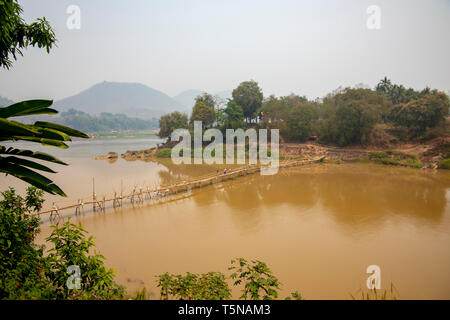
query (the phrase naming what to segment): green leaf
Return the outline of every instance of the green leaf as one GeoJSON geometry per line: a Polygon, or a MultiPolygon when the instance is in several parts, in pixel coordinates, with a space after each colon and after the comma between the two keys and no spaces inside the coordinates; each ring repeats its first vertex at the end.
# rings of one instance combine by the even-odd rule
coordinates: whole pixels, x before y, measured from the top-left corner
{"type": "Polygon", "coordinates": [[[51,139],[37,137],[17,136],[13,136],[13,140],[23,140],[27,141],[40,143],[44,145],[53,146],[65,149],[69,148],[67,147],[69,146],[60,141],[51,139]]]}
{"type": "Polygon", "coordinates": [[[56,110],[51,108],[46,108],[39,110],[35,111],[25,112],[20,114],[20,116],[35,115],[48,114],[50,115],[57,114],[60,112],[56,110]]]}
{"type": "Polygon", "coordinates": [[[61,141],[71,141],[71,137],[63,132],[52,129],[46,128],[39,128],[40,133],[39,136],[39,137],[44,138],[61,141]]]}
{"type": "Polygon", "coordinates": [[[63,165],[67,165],[66,163],[49,154],[41,152],[34,152],[30,150],[16,149],[11,147],[7,149],[6,147],[2,146],[0,146],[0,154],[16,155],[19,156],[34,158],[46,161],[63,165]]]}
{"type": "Polygon", "coordinates": [[[70,136],[75,137],[85,138],[89,138],[90,137],[86,134],[80,131],[73,129],[69,127],[53,123],[39,121],[34,123],[35,126],[46,128],[54,129],[58,131],[60,131],[70,136]]]}
{"type": "Polygon", "coordinates": [[[66,197],[65,193],[56,185],[49,179],[42,175],[23,166],[6,162],[2,159],[0,159],[0,171],[13,176],[31,184],[51,194],[56,194],[66,197]]]}
{"type": "Polygon", "coordinates": [[[29,100],[16,103],[7,107],[0,108],[0,118],[8,118],[14,116],[30,115],[37,114],[41,113],[36,113],[52,105],[53,101],[51,100],[29,100]]]}
{"type": "MultiPolygon", "coordinates": [[[[13,135],[21,135],[32,136],[40,133],[39,132],[38,130],[29,125],[27,125],[11,120],[0,118],[0,137],[5,137],[7,138],[13,135]]],[[[4,139],[7,140],[12,140],[10,139],[4,139]]]]}
{"type": "Polygon", "coordinates": [[[45,166],[35,162],[13,156],[8,156],[10,157],[0,157],[1,160],[12,164],[16,164],[47,172],[53,173],[57,173],[56,172],[49,168],[45,166]]]}

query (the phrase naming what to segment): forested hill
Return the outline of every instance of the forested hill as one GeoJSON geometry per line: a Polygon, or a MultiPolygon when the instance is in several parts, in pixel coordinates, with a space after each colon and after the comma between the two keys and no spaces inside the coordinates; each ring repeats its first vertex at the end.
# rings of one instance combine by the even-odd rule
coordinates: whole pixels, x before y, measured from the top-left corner
{"type": "Polygon", "coordinates": [[[101,113],[101,114],[93,116],[81,111],[70,109],[69,111],[61,113],[58,121],[62,124],[66,125],[81,131],[90,133],[95,132],[125,131],[132,131],[156,129],[158,128],[158,120],[155,118],[149,120],[145,120],[137,118],[132,118],[122,114],[101,113]]]}

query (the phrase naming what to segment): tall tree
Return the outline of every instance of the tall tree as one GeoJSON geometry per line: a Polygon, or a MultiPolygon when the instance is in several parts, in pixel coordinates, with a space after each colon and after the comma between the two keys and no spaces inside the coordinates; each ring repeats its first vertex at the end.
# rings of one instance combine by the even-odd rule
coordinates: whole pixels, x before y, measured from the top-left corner
{"type": "Polygon", "coordinates": [[[387,110],[388,102],[384,95],[369,89],[355,89],[348,88],[333,95],[328,95],[324,100],[324,104],[328,105],[325,110],[324,119],[321,123],[321,135],[324,140],[336,143],[342,146],[344,145],[365,143],[370,133],[377,122],[381,119],[381,115],[387,110]]]}
{"type": "Polygon", "coordinates": [[[245,119],[249,122],[256,116],[256,111],[261,107],[263,99],[263,94],[257,82],[252,80],[250,81],[246,81],[241,83],[237,88],[233,90],[232,95],[233,99],[238,105],[242,107],[245,119]]]}
{"type": "Polygon", "coordinates": [[[203,129],[211,127],[212,125],[215,121],[216,117],[214,108],[201,101],[197,101],[199,102],[196,102],[192,110],[191,118],[190,120],[192,125],[194,121],[201,121],[203,129]]]}
{"type": "Polygon", "coordinates": [[[158,134],[159,138],[168,138],[169,142],[171,139],[171,135],[174,130],[179,129],[188,128],[188,119],[187,115],[177,111],[172,113],[162,116],[159,121],[159,126],[160,130],[158,134]]]}
{"type": "Polygon", "coordinates": [[[243,121],[244,117],[243,113],[242,108],[238,105],[233,100],[229,100],[226,107],[218,111],[217,117],[217,121],[222,129],[236,129],[244,127],[244,123],[243,121]]]}
{"type": "Polygon", "coordinates": [[[450,105],[448,96],[442,92],[427,93],[422,97],[408,102],[399,104],[393,107],[389,116],[395,125],[406,127],[409,130],[412,137],[418,137],[424,134],[428,128],[432,128],[437,126],[443,122],[449,111],[450,105]]]}
{"type": "Polygon", "coordinates": [[[217,105],[218,103],[217,98],[212,95],[208,93],[204,92],[204,93],[200,95],[195,98],[195,103],[202,102],[208,106],[214,109],[217,105]]]}

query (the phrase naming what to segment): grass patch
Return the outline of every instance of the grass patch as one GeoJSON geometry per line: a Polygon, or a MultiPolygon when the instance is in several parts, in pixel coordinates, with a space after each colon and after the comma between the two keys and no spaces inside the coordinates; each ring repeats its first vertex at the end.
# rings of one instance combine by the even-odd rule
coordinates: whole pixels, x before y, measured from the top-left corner
{"type": "Polygon", "coordinates": [[[421,168],[423,167],[423,163],[420,160],[416,159],[406,159],[405,161],[406,165],[408,165],[410,167],[417,168],[421,168]]]}
{"type": "Polygon", "coordinates": [[[350,161],[354,162],[367,163],[371,162],[369,161],[371,160],[367,157],[363,158],[355,158],[350,161]]]}
{"type": "Polygon", "coordinates": [[[396,153],[391,151],[385,152],[371,152],[369,155],[368,160],[371,161],[387,165],[395,165],[411,167],[416,168],[422,168],[423,164],[417,157],[413,155],[400,153],[396,153]]]}
{"type": "Polygon", "coordinates": [[[450,158],[445,158],[447,159],[444,159],[440,161],[439,160],[438,167],[440,169],[450,169],[450,158]]]}
{"type": "MultiPolygon", "coordinates": [[[[325,160],[326,163],[341,164],[342,162],[342,160],[338,158],[336,159],[329,159],[325,160]]],[[[322,162],[321,160],[320,162],[322,162]]]]}
{"type": "Polygon", "coordinates": [[[158,150],[155,154],[155,156],[159,158],[170,158],[171,156],[171,149],[170,149],[166,148],[168,149],[164,149],[158,150]]]}

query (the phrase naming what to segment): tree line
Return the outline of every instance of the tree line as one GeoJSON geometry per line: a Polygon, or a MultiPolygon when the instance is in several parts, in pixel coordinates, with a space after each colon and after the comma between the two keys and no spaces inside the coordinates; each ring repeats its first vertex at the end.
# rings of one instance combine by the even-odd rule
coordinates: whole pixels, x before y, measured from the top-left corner
{"type": "Polygon", "coordinates": [[[96,116],[90,115],[84,112],[73,109],[70,109],[69,111],[61,113],[61,118],[60,120],[62,124],[72,127],[85,132],[108,132],[113,130],[118,131],[141,130],[145,130],[156,129],[158,126],[158,120],[154,118],[150,120],[146,120],[142,119],[129,117],[123,114],[102,113],[96,116]]]}
{"type": "Polygon", "coordinates": [[[232,92],[232,98],[225,103],[215,96],[205,93],[197,97],[190,116],[179,112],[175,112],[162,116],[159,121],[160,138],[170,138],[170,134],[177,128],[192,129],[193,121],[202,121],[203,129],[216,128],[221,130],[243,128],[252,128],[280,129],[280,135],[284,141],[301,142],[311,139],[342,146],[360,144],[370,144],[375,130],[382,130],[388,132],[401,140],[414,140],[447,134],[446,118],[449,114],[450,101],[446,93],[428,87],[419,91],[393,83],[385,77],[377,85],[374,89],[355,87],[340,88],[328,94],[324,98],[311,101],[305,97],[293,94],[279,97],[272,95],[265,98],[257,82],[252,80],[243,82],[232,92]]]}

